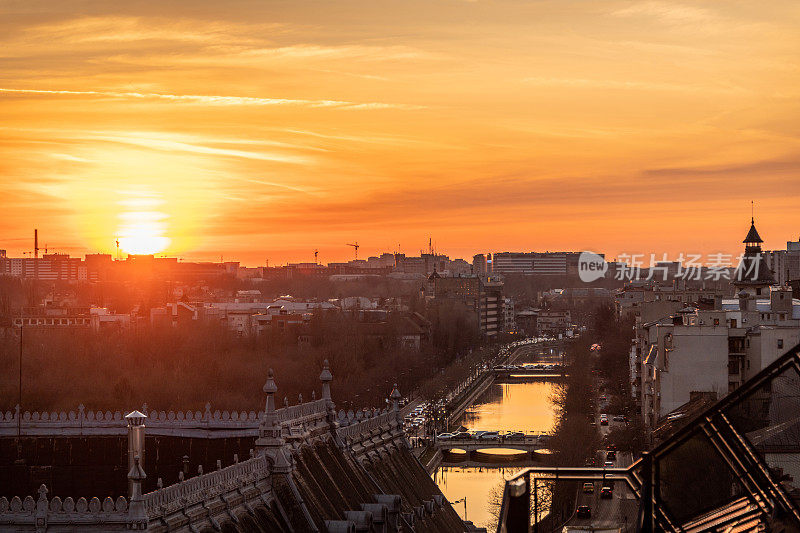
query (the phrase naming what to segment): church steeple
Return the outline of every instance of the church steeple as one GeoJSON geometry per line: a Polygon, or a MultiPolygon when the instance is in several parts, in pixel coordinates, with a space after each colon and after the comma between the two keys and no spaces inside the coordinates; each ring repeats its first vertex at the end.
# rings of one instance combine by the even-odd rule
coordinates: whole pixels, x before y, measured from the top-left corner
{"type": "Polygon", "coordinates": [[[754,222],[754,218],[751,214],[751,226],[746,236],[742,242],[745,244],[745,250],[740,263],[735,272],[734,286],[738,289],[746,289],[753,292],[752,296],[758,296],[762,295],[762,291],[774,283],[774,275],[765,260],[762,254],[761,244],[764,242],[756,229],[754,222]]]}
{"type": "Polygon", "coordinates": [[[755,227],[754,223],[754,219],[755,218],[751,217],[751,225],[748,234],[742,242],[746,244],[748,248],[752,246],[760,248],[760,244],[764,242],[761,238],[758,232],[755,227]]]}

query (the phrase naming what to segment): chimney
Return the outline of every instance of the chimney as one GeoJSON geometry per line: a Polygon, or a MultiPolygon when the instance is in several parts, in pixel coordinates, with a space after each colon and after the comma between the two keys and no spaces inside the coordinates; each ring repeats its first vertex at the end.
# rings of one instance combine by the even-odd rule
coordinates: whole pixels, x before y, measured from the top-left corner
{"type": "MultiPolygon", "coordinates": [[[[128,467],[130,471],[138,472],[138,470],[144,468],[145,450],[145,427],[144,423],[147,416],[139,411],[135,410],[125,416],[127,422],[128,432],[128,467]]],[[[129,480],[129,495],[133,495],[133,481],[129,480]]]]}

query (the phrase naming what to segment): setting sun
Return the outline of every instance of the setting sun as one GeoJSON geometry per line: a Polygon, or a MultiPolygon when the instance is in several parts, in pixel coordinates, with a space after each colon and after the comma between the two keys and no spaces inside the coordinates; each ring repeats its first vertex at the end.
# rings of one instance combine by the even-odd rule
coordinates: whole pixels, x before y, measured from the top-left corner
{"type": "Polygon", "coordinates": [[[119,245],[122,251],[132,254],[153,254],[164,251],[170,245],[170,239],[164,235],[166,224],[162,221],[167,218],[165,214],[153,211],[122,212],[118,217],[123,221],[119,233],[119,245]]]}

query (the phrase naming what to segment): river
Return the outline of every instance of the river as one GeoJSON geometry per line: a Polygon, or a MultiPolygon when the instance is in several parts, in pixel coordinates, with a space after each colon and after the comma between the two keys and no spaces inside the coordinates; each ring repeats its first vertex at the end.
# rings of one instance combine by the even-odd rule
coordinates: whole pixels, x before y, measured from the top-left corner
{"type": "MultiPolygon", "coordinates": [[[[467,410],[462,424],[470,430],[521,431],[528,433],[541,433],[553,430],[555,415],[552,399],[555,384],[547,381],[508,384],[495,383],[467,410]]],[[[519,469],[515,468],[440,466],[433,474],[434,480],[451,503],[466,497],[466,517],[464,503],[453,504],[462,519],[466,518],[478,526],[487,527],[492,523],[490,501],[494,498],[498,500],[502,493],[504,476],[509,476],[519,469]]]]}

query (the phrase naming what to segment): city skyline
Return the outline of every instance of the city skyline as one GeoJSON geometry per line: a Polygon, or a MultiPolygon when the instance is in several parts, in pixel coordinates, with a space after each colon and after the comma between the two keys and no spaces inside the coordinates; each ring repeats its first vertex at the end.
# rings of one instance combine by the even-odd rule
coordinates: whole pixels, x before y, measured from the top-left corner
{"type": "Polygon", "coordinates": [[[2,183],[0,246],[15,256],[30,248],[32,228],[39,228],[43,244],[73,255],[101,251],[114,254],[116,237],[125,252],[156,252],[196,260],[218,260],[220,256],[254,265],[311,261],[316,248],[322,262],[352,260],[351,243],[360,243],[359,258],[397,249],[411,255],[426,247],[429,234],[448,256],[468,258],[481,251],[597,250],[612,258],[622,253],[737,252],[755,199],[757,224],[769,250],[796,238],[794,208],[800,195],[797,143],[798,9],[792,2],[775,2],[768,11],[755,2],[599,2],[580,6],[559,2],[444,2],[378,6],[357,0],[340,6],[281,3],[139,3],[111,8],[102,2],[67,2],[52,4],[7,3],[0,8],[4,67],[0,79],[2,183]]]}

